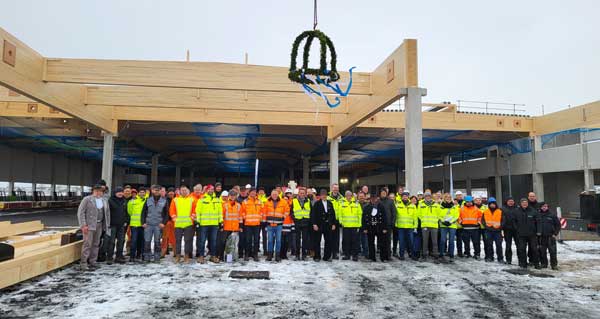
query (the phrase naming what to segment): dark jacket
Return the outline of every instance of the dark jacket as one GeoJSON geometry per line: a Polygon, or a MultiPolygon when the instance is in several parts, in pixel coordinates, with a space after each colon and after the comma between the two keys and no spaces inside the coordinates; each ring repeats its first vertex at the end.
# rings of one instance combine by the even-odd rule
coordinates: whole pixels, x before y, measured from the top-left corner
{"type": "MultiPolygon", "coordinates": [[[[159,199],[157,203],[156,204],[162,200],[164,200],[164,204],[160,210],[160,221],[163,225],[167,223],[169,219],[169,212],[168,214],[169,207],[167,204],[167,200],[159,197],[159,199]]],[[[148,210],[149,205],[154,205],[153,197],[152,196],[148,198],[144,204],[142,211],[141,221],[142,225],[147,224],[148,214],[149,208],[148,210]]]]}
{"type": "Polygon", "coordinates": [[[526,210],[520,207],[515,210],[515,227],[517,231],[518,236],[534,236],[541,232],[540,221],[540,216],[539,212],[535,209],[531,207],[527,207],[526,210]]]}
{"type": "Polygon", "coordinates": [[[332,201],[327,200],[327,213],[321,200],[314,203],[311,207],[310,216],[311,223],[320,227],[321,228],[326,227],[324,226],[338,225],[338,221],[336,219],[336,215],[332,201]]]}
{"type": "Polygon", "coordinates": [[[540,209],[540,216],[541,232],[542,236],[547,236],[558,235],[561,229],[560,222],[557,216],[549,211],[543,213],[540,209]]]}
{"type": "Polygon", "coordinates": [[[383,206],[385,215],[385,224],[387,229],[391,229],[394,227],[397,214],[397,210],[395,204],[395,202],[389,198],[386,197],[385,199],[380,199],[380,203],[379,204],[383,206]]]}
{"type": "Polygon", "coordinates": [[[111,222],[111,227],[122,227],[126,224],[129,224],[129,215],[126,208],[126,201],[124,197],[120,198],[116,197],[117,196],[113,196],[108,200],[110,210],[111,222]]]}
{"type": "Polygon", "coordinates": [[[374,208],[373,204],[369,203],[363,207],[362,222],[362,229],[367,230],[371,232],[378,232],[388,228],[389,222],[388,218],[385,212],[385,207],[380,203],[376,206],[377,212],[374,217],[372,214],[374,208]]]}
{"type": "Polygon", "coordinates": [[[502,208],[502,225],[501,225],[503,230],[514,231],[516,230],[516,215],[518,207],[516,206],[510,206],[504,205],[502,208]]]}
{"type": "Polygon", "coordinates": [[[535,201],[529,201],[528,199],[529,207],[535,208],[533,209],[537,210],[541,209],[540,208],[539,202],[537,200],[535,201]]]}

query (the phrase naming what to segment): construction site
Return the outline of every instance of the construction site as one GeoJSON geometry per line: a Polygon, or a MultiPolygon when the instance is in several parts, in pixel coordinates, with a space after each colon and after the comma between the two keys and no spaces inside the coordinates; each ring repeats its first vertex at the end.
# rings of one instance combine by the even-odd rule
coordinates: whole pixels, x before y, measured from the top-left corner
{"type": "MultiPolygon", "coordinates": [[[[39,49],[20,23],[3,23],[0,18],[0,318],[145,318],[149,317],[266,318],[401,318],[550,318],[597,318],[600,308],[600,96],[581,103],[539,114],[523,103],[470,100],[432,100],[427,97],[440,88],[424,86],[423,68],[429,78],[436,75],[435,66],[424,65],[422,44],[431,40],[402,35],[401,31],[385,40],[394,46],[388,53],[369,45],[369,37],[359,53],[375,61],[376,68],[350,68],[349,50],[340,44],[321,56],[329,65],[307,78],[310,41],[300,47],[297,57],[301,78],[294,82],[297,47],[292,49],[292,66],[252,64],[252,53],[242,53],[241,63],[231,63],[229,58],[195,61],[185,47],[173,49],[187,54],[180,60],[160,60],[149,55],[138,59],[116,59],[76,51],[69,43],[69,34],[38,31],[66,53],[52,57],[39,49]],[[176,263],[170,245],[159,263],[103,263],[94,271],[80,271],[83,241],[81,213],[84,197],[93,196],[101,180],[108,197],[126,185],[138,191],[156,184],[179,193],[182,187],[199,185],[204,197],[206,185],[222,185],[223,190],[264,188],[268,199],[272,189],[288,188],[295,201],[299,189],[331,190],[350,191],[353,202],[365,185],[372,196],[380,196],[382,189],[400,199],[401,195],[464,194],[487,203],[492,197],[502,209],[508,199],[527,199],[533,191],[537,202],[546,203],[561,225],[556,240],[558,268],[520,270],[517,265],[459,258],[450,263],[406,261],[393,257],[389,263],[372,262],[361,254],[359,262],[334,258],[342,249],[341,239],[332,263],[285,259],[281,262],[239,260],[203,263],[176,263]],[[265,280],[232,276],[232,272],[267,272],[265,280]],[[334,83],[336,51],[340,58],[339,85],[334,83]]],[[[295,33],[274,39],[272,45],[288,48],[301,28],[295,33]]],[[[318,67],[318,41],[324,38],[316,34],[309,66],[318,67]]],[[[128,54],[135,44],[111,48],[110,57],[128,54]]],[[[317,4],[314,0],[313,33],[317,28],[317,4]]],[[[321,16],[320,30],[327,33],[327,24],[321,16]]],[[[266,23],[250,19],[244,23],[266,23]]]]}

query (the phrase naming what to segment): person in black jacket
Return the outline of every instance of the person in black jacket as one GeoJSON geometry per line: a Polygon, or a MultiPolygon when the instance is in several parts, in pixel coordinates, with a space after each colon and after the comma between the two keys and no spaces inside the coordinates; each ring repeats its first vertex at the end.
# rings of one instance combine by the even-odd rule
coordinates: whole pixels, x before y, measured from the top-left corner
{"type": "Polygon", "coordinates": [[[557,254],[556,239],[561,229],[559,220],[557,216],[550,212],[549,205],[544,202],[540,202],[540,222],[541,226],[540,249],[539,249],[541,264],[541,268],[548,268],[548,258],[547,254],[549,251],[550,257],[550,265],[553,270],[557,270],[557,254]]]}
{"type": "Polygon", "coordinates": [[[517,244],[517,237],[515,221],[515,215],[518,208],[515,204],[515,200],[511,197],[508,197],[502,209],[503,218],[502,219],[502,226],[505,243],[505,256],[507,265],[512,263],[512,255],[513,257],[512,247],[513,239],[517,244]]]}
{"type": "Polygon", "coordinates": [[[331,261],[334,247],[335,234],[338,228],[338,222],[336,218],[336,214],[334,208],[333,203],[327,199],[327,190],[321,188],[320,193],[320,200],[315,202],[311,207],[310,218],[312,224],[314,236],[310,237],[314,246],[314,261],[319,262],[321,259],[321,238],[324,237],[325,244],[323,258],[324,261],[331,261]]]}
{"type": "Polygon", "coordinates": [[[125,232],[130,219],[126,209],[126,204],[122,187],[116,187],[113,194],[108,201],[109,205],[111,218],[110,219],[110,236],[106,236],[104,243],[107,254],[106,260],[109,265],[113,263],[113,260],[118,263],[125,263],[125,259],[123,255],[123,251],[125,243],[125,232]],[[114,255],[115,249],[115,240],[116,242],[116,256],[114,255]]]}
{"type": "Polygon", "coordinates": [[[388,187],[383,187],[379,193],[379,203],[383,206],[384,212],[386,219],[385,218],[386,223],[385,224],[386,232],[382,234],[382,239],[387,236],[389,244],[385,245],[381,245],[380,249],[386,247],[387,251],[386,257],[384,261],[389,261],[391,252],[392,242],[391,244],[392,239],[391,234],[395,225],[396,218],[397,214],[397,209],[395,205],[395,201],[389,198],[388,187]]]}
{"type": "Polygon", "coordinates": [[[388,220],[385,211],[385,207],[380,202],[379,196],[378,198],[376,194],[370,196],[370,203],[364,206],[362,218],[362,226],[363,232],[367,234],[368,238],[369,252],[369,259],[376,262],[376,257],[375,238],[377,238],[377,245],[379,246],[380,254],[380,258],[382,262],[389,260],[389,256],[390,242],[388,228],[388,220]]]}
{"type": "Polygon", "coordinates": [[[518,236],[517,248],[519,264],[520,268],[527,268],[528,264],[527,262],[528,252],[530,253],[530,260],[536,269],[540,269],[538,251],[538,238],[541,234],[540,215],[538,211],[529,206],[529,201],[525,198],[520,199],[520,206],[515,212],[515,226],[518,236]]]}

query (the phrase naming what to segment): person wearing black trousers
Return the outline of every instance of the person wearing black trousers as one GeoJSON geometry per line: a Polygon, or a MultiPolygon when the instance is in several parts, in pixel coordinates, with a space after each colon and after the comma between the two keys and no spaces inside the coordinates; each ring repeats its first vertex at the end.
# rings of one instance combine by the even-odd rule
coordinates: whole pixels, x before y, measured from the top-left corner
{"type": "Polygon", "coordinates": [[[389,260],[389,256],[390,248],[389,250],[390,241],[388,231],[388,224],[387,217],[384,206],[380,202],[380,200],[376,193],[370,196],[370,202],[364,206],[362,218],[362,231],[367,234],[368,238],[369,252],[369,259],[376,262],[376,255],[375,240],[377,237],[377,245],[379,246],[380,254],[380,258],[382,262],[389,260]]]}
{"type": "Polygon", "coordinates": [[[541,269],[539,262],[538,245],[538,236],[541,236],[541,230],[540,215],[538,211],[529,206],[529,202],[526,198],[520,199],[520,205],[515,214],[515,223],[518,236],[517,249],[518,252],[519,266],[526,269],[528,265],[527,259],[530,255],[530,260],[536,269],[541,269]]]}
{"type": "Polygon", "coordinates": [[[540,209],[540,217],[541,231],[539,253],[540,254],[541,268],[548,268],[548,252],[550,255],[550,265],[553,270],[557,270],[557,254],[556,239],[561,229],[560,222],[556,215],[550,212],[548,203],[542,202],[539,203],[540,209]]]}
{"type": "Polygon", "coordinates": [[[320,195],[320,200],[315,202],[311,207],[310,218],[312,224],[314,236],[312,238],[315,253],[314,257],[314,261],[321,261],[321,239],[323,236],[325,243],[323,258],[324,261],[331,261],[333,253],[335,237],[338,227],[338,222],[336,218],[336,214],[333,203],[327,199],[327,190],[321,188],[320,195]]]}
{"type": "Polygon", "coordinates": [[[512,247],[513,239],[516,243],[518,238],[517,235],[515,223],[515,215],[518,208],[515,204],[515,200],[511,197],[508,197],[505,204],[502,208],[503,217],[502,220],[502,226],[505,243],[505,258],[507,264],[511,264],[513,254],[512,247]]]}

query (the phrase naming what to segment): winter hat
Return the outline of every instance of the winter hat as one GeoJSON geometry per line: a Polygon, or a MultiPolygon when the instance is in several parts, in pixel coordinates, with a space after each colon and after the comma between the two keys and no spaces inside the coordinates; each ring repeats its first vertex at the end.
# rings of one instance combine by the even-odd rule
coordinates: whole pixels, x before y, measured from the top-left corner
{"type": "Polygon", "coordinates": [[[115,188],[114,192],[115,194],[121,192],[125,191],[124,190],[124,188],[119,186],[115,188]]]}

